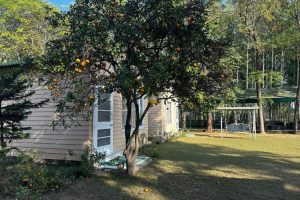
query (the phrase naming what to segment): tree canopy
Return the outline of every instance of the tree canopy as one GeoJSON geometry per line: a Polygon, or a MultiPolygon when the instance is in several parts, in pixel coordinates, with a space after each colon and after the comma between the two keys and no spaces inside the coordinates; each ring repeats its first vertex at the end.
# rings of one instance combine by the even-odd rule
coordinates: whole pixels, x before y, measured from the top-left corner
{"type": "Polygon", "coordinates": [[[49,21],[49,17],[54,15],[58,10],[41,0],[8,0],[0,0],[0,50],[1,48],[0,57],[0,63],[9,60],[17,60],[22,59],[28,57],[33,57],[40,56],[44,54],[45,46],[46,42],[54,38],[57,34],[50,25],[49,21]]]}
{"type": "Polygon", "coordinates": [[[125,130],[126,146],[125,153],[129,173],[134,173],[134,161],[137,155],[139,146],[138,140],[139,126],[150,108],[169,98],[179,98],[201,92],[212,94],[220,90],[226,81],[230,79],[230,71],[227,66],[220,63],[220,57],[225,54],[226,41],[209,35],[209,28],[206,23],[206,9],[208,5],[205,1],[165,0],[130,0],[126,1],[108,0],[77,0],[68,13],[58,18],[70,24],[68,32],[60,39],[54,40],[48,43],[47,52],[44,60],[46,64],[44,69],[50,75],[48,88],[57,96],[64,96],[58,107],[61,114],[61,118],[77,116],[77,113],[93,104],[98,94],[116,92],[121,94],[126,102],[127,112],[125,130]],[[148,103],[144,110],[139,111],[138,99],[149,99],[148,103]],[[131,130],[131,120],[132,114],[136,114],[135,129],[131,130]],[[131,113],[133,106],[136,113],[131,113]]]}

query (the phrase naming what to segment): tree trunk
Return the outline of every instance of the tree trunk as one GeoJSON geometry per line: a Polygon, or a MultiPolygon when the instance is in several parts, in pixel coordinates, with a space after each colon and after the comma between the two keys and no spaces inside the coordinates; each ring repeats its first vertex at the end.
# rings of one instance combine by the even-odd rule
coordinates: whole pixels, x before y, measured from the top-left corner
{"type": "MultiPolygon", "coordinates": [[[[260,132],[261,134],[265,134],[264,119],[263,103],[262,101],[261,86],[259,80],[256,80],[256,90],[257,98],[259,109],[259,117],[258,115],[259,121],[259,126],[260,132]]],[[[256,70],[261,70],[259,59],[259,53],[257,47],[255,50],[255,60],[256,70]]],[[[256,39],[254,35],[254,40],[256,43],[256,39]]]]}
{"type": "Polygon", "coordinates": [[[1,143],[0,141],[1,145],[0,143],[2,149],[4,149],[6,145],[5,144],[3,133],[1,133],[1,143]]]}
{"type": "Polygon", "coordinates": [[[207,115],[207,131],[208,133],[212,133],[213,131],[213,125],[212,127],[213,123],[212,112],[208,112],[207,115]]]}
{"type": "MultiPolygon", "coordinates": [[[[298,74],[297,86],[298,86],[297,90],[296,103],[294,113],[294,133],[296,134],[298,130],[298,126],[299,112],[300,94],[300,71],[299,67],[300,63],[299,55],[298,54],[299,46],[297,46],[297,67],[298,71],[297,76],[298,74]]],[[[297,26],[300,32],[300,13],[298,8],[299,4],[298,5],[299,1],[294,1],[293,12],[292,16],[295,18],[297,26]]],[[[297,43],[299,38],[297,36],[297,43]]]]}
{"type": "Polygon", "coordinates": [[[237,111],[235,110],[233,111],[234,117],[234,124],[238,124],[238,120],[237,111]]]}
{"type": "Polygon", "coordinates": [[[126,120],[125,129],[125,141],[127,145],[128,143],[130,138],[131,130],[131,118],[132,102],[128,100],[127,100],[126,104],[127,112],[126,120]]]}
{"type": "MultiPolygon", "coordinates": [[[[282,48],[281,55],[281,67],[280,72],[281,70],[281,75],[285,76],[284,75],[284,52],[282,48]]],[[[281,82],[281,86],[283,83],[283,79],[281,82]]]]}
{"type": "Polygon", "coordinates": [[[299,72],[300,70],[298,65],[297,64],[297,59],[296,62],[296,66],[295,64],[296,70],[296,79],[295,83],[296,81],[296,86],[300,85],[299,84],[299,72]]]}
{"type": "Polygon", "coordinates": [[[263,59],[262,57],[263,61],[262,59],[263,65],[262,63],[263,67],[262,65],[263,70],[262,68],[263,77],[262,84],[262,88],[265,88],[265,74],[264,76],[265,72],[265,52],[263,49],[263,59]]]}
{"type": "MultiPolygon", "coordinates": [[[[272,45],[271,59],[271,71],[273,71],[274,67],[274,49],[272,45]]],[[[270,84],[270,88],[272,88],[273,82],[272,81],[272,77],[270,80],[269,86],[270,84]]]]}
{"type": "Polygon", "coordinates": [[[135,175],[136,172],[135,167],[136,169],[135,159],[137,158],[129,158],[131,159],[126,159],[127,163],[127,174],[131,176],[135,175]]]}
{"type": "Polygon", "coordinates": [[[256,88],[257,98],[259,109],[259,126],[260,132],[261,134],[265,134],[264,120],[263,105],[262,101],[261,90],[259,84],[256,84],[256,88]]]}
{"type": "Polygon", "coordinates": [[[133,101],[135,107],[135,116],[136,114],[135,128],[131,135],[131,127],[130,123],[131,119],[131,114],[129,115],[127,114],[125,130],[125,134],[129,132],[129,136],[128,141],[126,137],[126,147],[124,151],[124,153],[126,160],[126,164],[127,168],[126,169],[126,173],[131,176],[135,175],[136,170],[135,168],[136,164],[135,163],[139,150],[139,128],[145,116],[149,110],[151,105],[149,102],[146,108],[142,113],[140,116],[140,114],[139,105],[136,98],[134,97],[132,102],[127,100],[127,109],[130,109],[126,111],[131,113],[131,105],[133,101]],[[134,141],[134,145],[132,145],[133,140],[134,141]]]}
{"type": "MultiPolygon", "coordinates": [[[[6,146],[4,139],[4,133],[3,132],[4,126],[3,122],[0,122],[1,126],[0,124],[0,136],[1,134],[0,138],[1,136],[0,141],[0,145],[3,150],[6,146]]],[[[2,105],[0,101],[0,117],[2,114],[2,105]]]]}
{"type": "Polygon", "coordinates": [[[137,125],[136,127],[132,134],[132,135],[129,140],[129,142],[126,146],[125,153],[124,153],[125,155],[127,168],[126,169],[126,173],[131,176],[135,175],[136,169],[135,170],[136,165],[135,161],[138,154],[139,148],[139,142],[138,138],[139,134],[139,125],[142,123],[137,122],[138,127],[137,125]],[[134,146],[132,146],[132,142],[134,138],[134,146]]]}
{"type": "Polygon", "coordinates": [[[300,76],[299,63],[299,59],[297,59],[298,74],[297,87],[296,102],[295,102],[294,119],[294,124],[293,131],[296,135],[298,131],[298,125],[299,115],[300,99],[300,86],[299,82],[300,76]]]}
{"type": "Polygon", "coordinates": [[[247,59],[246,64],[246,89],[250,88],[249,87],[249,45],[247,42],[247,50],[246,55],[247,59]]]}
{"type": "Polygon", "coordinates": [[[236,85],[238,88],[239,82],[239,68],[237,66],[236,73],[236,85]]]}
{"type": "Polygon", "coordinates": [[[182,128],[185,129],[186,129],[186,124],[187,112],[182,112],[182,116],[181,114],[182,120],[182,128]]]}
{"type": "Polygon", "coordinates": [[[131,145],[128,149],[127,148],[125,152],[126,164],[126,173],[131,176],[135,175],[136,171],[136,165],[135,161],[137,156],[137,152],[136,154],[135,151],[130,148],[132,148],[131,145]]]}

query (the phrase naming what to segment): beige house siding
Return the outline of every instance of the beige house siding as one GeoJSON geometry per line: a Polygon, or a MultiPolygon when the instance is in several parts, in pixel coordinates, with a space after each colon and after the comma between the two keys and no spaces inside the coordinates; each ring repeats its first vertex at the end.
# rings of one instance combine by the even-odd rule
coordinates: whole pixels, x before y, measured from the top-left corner
{"type": "Polygon", "coordinates": [[[164,128],[165,122],[165,118],[164,105],[163,103],[159,103],[161,104],[156,105],[151,108],[150,108],[148,116],[148,120],[149,126],[148,124],[149,135],[159,135],[163,134],[165,127],[164,128]]]}
{"type": "MultiPolygon", "coordinates": [[[[66,129],[63,127],[55,127],[54,129],[50,126],[53,116],[56,110],[56,103],[52,100],[41,108],[32,110],[32,113],[26,121],[22,122],[23,125],[33,127],[30,131],[30,139],[18,140],[14,142],[10,145],[20,148],[21,150],[30,151],[37,155],[40,159],[56,159],[79,160],[84,148],[92,146],[93,130],[93,121],[80,118],[78,118],[78,123],[81,125],[66,129]],[[71,151],[74,156],[69,156],[71,151]]],[[[176,131],[176,125],[172,124],[166,124],[165,113],[165,103],[160,103],[149,110],[143,121],[143,126],[140,127],[140,134],[144,133],[147,139],[148,134],[161,134],[165,132],[176,131]]],[[[117,93],[113,93],[113,137],[113,154],[118,153],[122,153],[125,148],[125,140],[124,129],[122,126],[122,99],[121,95],[117,93]]],[[[35,88],[36,94],[32,97],[32,101],[37,102],[45,99],[51,97],[48,90],[40,86],[35,88]]],[[[144,100],[144,109],[146,106],[149,100],[144,100]]],[[[176,122],[174,114],[172,121],[176,122]]],[[[175,109],[174,105],[171,109],[175,109]]],[[[175,110],[171,112],[175,114],[175,110]]]]}
{"type": "Polygon", "coordinates": [[[117,93],[113,93],[113,152],[120,152],[124,150],[125,148],[125,136],[123,132],[122,131],[122,97],[121,95],[117,93]]]}
{"type": "Polygon", "coordinates": [[[161,102],[157,105],[151,108],[149,112],[149,134],[152,135],[162,135],[166,132],[174,132],[178,131],[178,116],[177,118],[178,112],[178,104],[175,102],[169,101],[167,102],[171,102],[171,123],[168,123],[166,118],[167,116],[167,107],[165,103],[161,102]]]}
{"type": "MultiPolygon", "coordinates": [[[[52,119],[56,109],[55,104],[52,100],[41,108],[36,109],[32,110],[32,114],[24,121],[22,123],[25,127],[28,126],[33,128],[27,132],[31,133],[30,134],[30,139],[18,140],[13,141],[10,145],[20,148],[21,150],[30,151],[37,155],[40,159],[57,159],[78,160],[83,152],[83,150],[86,146],[90,146],[90,142],[91,124],[85,119],[81,118],[77,119],[80,125],[72,128],[66,129],[62,127],[55,127],[54,129],[50,126],[52,119]],[[69,156],[71,151],[75,155],[69,156]]],[[[35,88],[36,94],[31,98],[32,102],[40,101],[46,99],[50,97],[49,91],[40,86],[35,88]]]]}

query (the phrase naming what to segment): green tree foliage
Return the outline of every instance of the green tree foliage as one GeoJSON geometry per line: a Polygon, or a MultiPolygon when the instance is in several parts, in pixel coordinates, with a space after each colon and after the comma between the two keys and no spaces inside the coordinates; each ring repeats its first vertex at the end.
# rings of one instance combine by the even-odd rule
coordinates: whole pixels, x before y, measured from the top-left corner
{"type": "Polygon", "coordinates": [[[283,76],[281,72],[273,71],[266,72],[258,71],[254,71],[250,73],[250,80],[251,80],[257,83],[262,85],[265,79],[268,83],[273,84],[270,86],[277,87],[275,86],[280,86],[283,80],[283,76]]]}
{"type": "Polygon", "coordinates": [[[30,110],[41,106],[47,101],[43,101],[36,103],[32,103],[29,99],[34,93],[34,91],[29,90],[29,82],[21,76],[21,70],[12,71],[7,72],[0,75],[0,140],[1,150],[3,150],[12,140],[21,139],[29,137],[29,133],[25,132],[31,128],[22,126],[20,122],[26,119],[31,112],[30,110]]]}
{"type": "Polygon", "coordinates": [[[202,91],[209,94],[219,91],[220,84],[229,78],[228,71],[225,66],[219,65],[219,58],[223,54],[226,43],[216,38],[208,37],[208,27],[206,23],[206,5],[204,1],[194,0],[190,1],[180,0],[129,0],[125,1],[109,0],[77,0],[67,15],[62,16],[70,25],[68,33],[61,39],[55,40],[48,44],[47,56],[45,60],[46,65],[45,69],[50,78],[48,88],[54,91],[57,96],[66,96],[59,104],[58,109],[62,118],[77,116],[80,111],[88,106],[93,104],[95,99],[94,94],[116,92],[121,94],[126,102],[127,112],[125,129],[126,147],[124,153],[126,157],[128,174],[134,174],[135,159],[139,149],[139,126],[150,108],[159,103],[163,103],[165,99],[190,95],[194,95],[194,91],[202,91]],[[144,110],[139,110],[138,99],[150,98],[144,110]],[[132,106],[134,106],[136,118],[135,129],[131,131],[132,106]]]}
{"type": "Polygon", "coordinates": [[[57,34],[49,24],[48,18],[58,11],[41,0],[0,0],[0,50],[1,48],[0,57],[0,61],[22,59],[27,57],[38,56],[42,55],[45,49],[45,45],[47,41],[54,38],[57,34]]]}

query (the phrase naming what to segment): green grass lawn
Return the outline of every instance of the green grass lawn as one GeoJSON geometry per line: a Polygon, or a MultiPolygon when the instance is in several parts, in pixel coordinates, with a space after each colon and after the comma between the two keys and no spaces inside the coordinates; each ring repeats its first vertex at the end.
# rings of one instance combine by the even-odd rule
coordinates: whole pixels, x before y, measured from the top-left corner
{"type": "Polygon", "coordinates": [[[279,199],[300,199],[300,136],[292,135],[274,135],[258,136],[257,140],[253,140],[245,134],[221,139],[216,135],[210,137],[200,134],[192,138],[182,138],[176,141],[157,145],[160,155],[160,159],[155,159],[153,163],[146,167],[133,178],[128,177],[124,175],[104,173],[95,178],[83,179],[74,184],[62,192],[48,196],[48,199],[125,199],[234,199],[240,200],[249,199],[266,199],[270,200],[279,199]]]}

